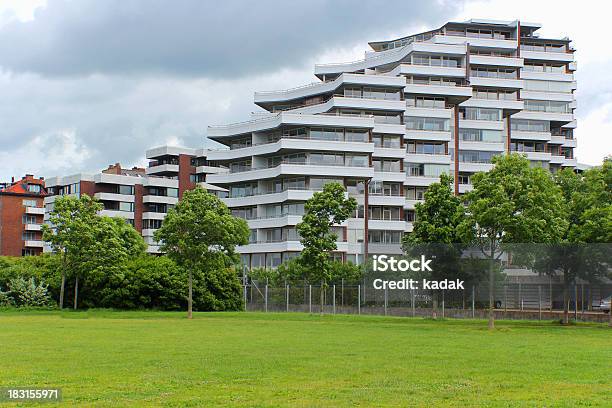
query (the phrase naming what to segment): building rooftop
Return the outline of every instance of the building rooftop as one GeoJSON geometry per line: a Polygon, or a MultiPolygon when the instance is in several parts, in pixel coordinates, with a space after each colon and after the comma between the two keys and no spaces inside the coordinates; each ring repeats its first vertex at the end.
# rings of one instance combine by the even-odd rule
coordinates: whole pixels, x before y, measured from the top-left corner
{"type": "Polygon", "coordinates": [[[27,174],[17,181],[13,178],[10,183],[0,183],[0,194],[36,196],[47,196],[47,191],[45,187],[45,182],[43,177],[37,178],[29,174],[27,174]]]}

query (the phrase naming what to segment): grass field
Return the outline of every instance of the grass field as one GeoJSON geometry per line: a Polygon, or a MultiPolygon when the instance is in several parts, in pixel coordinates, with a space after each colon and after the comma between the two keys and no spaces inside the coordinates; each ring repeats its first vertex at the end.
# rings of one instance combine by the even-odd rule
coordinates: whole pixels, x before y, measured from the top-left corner
{"type": "Polygon", "coordinates": [[[487,331],[485,322],[461,320],[436,321],[420,319],[359,316],[325,316],[298,314],[197,313],[192,321],[185,320],[183,312],[91,312],[0,312],[0,387],[62,387],[65,405],[94,406],[240,406],[248,407],[315,406],[341,407],[346,406],[610,406],[612,399],[612,330],[603,325],[582,325],[562,327],[546,322],[499,322],[496,331],[487,331]]]}

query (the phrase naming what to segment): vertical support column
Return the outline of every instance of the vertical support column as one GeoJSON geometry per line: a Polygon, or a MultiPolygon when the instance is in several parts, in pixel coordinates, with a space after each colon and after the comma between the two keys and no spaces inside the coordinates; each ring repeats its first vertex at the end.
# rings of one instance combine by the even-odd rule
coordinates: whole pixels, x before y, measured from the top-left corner
{"type": "Polygon", "coordinates": [[[416,315],[415,300],[415,296],[414,289],[411,289],[411,298],[412,314],[414,318],[416,315]]]}
{"type": "Polygon", "coordinates": [[[454,107],[454,158],[454,193],[456,196],[459,195],[459,163],[458,159],[459,149],[459,106],[456,104],[454,107]]]}
{"type": "MultiPolygon", "coordinates": [[[[364,263],[368,262],[369,246],[369,241],[368,237],[369,231],[369,209],[368,211],[369,203],[369,186],[370,180],[365,178],[364,204],[364,251],[363,255],[364,257],[363,261],[364,263]]],[[[370,156],[370,166],[372,166],[371,155],[370,156]]],[[[365,291],[364,293],[364,301],[365,299],[365,291]]],[[[365,290],[365,284],[364,286],[364,292],[365,290]]]]}
{"type": "Polygon", "coordinates": [[[195,166],[192,166],[191,162],[192,156],[185,154],[179,154],[179,172],[178,176],[179,192],[179,198],[182,198],[184,192],[191,189],[195,188],[195,183],[191,179],[191,174],[195,173],[195,166]]]}
{"type": "Polygon", "coordinates": [[[289,312],[289,285],[286,285],[286,311],[289,312]]]}

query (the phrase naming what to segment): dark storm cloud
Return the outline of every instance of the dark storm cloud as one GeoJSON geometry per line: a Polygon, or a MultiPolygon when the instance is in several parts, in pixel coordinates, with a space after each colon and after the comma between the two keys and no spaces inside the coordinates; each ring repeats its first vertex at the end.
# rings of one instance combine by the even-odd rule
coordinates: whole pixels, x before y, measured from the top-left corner
{"type": "Polygon", "coordinates": [[[47,76],[71,76],[97,73],[116,74],[160,74],[217,77],[247,76],[281,68],[299,66],[326,49],[355,44],[359,40],[379,40],[383,34],[416,24],[435,26],[457,11],[461,2],[394,0],[383,1],[327,0],[256,1],[242,0],[205,1],[199,0],[77,0],[49,0],[47,7],[38,10],[35,20],[28,22],[14,22],[0,28],[0,67],[13,72],[32,72],[47,76]]]}

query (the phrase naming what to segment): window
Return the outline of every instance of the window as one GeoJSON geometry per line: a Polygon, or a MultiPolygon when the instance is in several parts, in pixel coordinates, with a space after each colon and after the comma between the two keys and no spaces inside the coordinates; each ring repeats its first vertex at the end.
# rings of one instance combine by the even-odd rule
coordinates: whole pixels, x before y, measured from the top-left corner
{"type": "Polygon", "coordinates": [[[323,178],[311,177],[309,180],[309,189],[314,190],[322,190],[325,184],[326,184],[334,182],[344,185],[344,183],[342,179],[327,178],[323,178]]]}
{"type": "Polygon", "coordinates": [[[411,200],[424,200],[424,195],[427,188],[425,187],[408,186],[406,187],[405,188],[405,193],[406,199],[411,200]]]}
{"type": "Polygon", "coordinates": [[[27,184],[27,191],[34,193],[40,193],[41,191],[41,186],[37,184],[27,184]]]}
{"type": "Polygon", "coordinates": [[[479,151],[475,151],[461,150],[458,155],[459,157],[459,162],[478,163],[491,163],[491,159],[495,156],[501,154],[497,152],[479,151]]]}
{"type": "Polygon", "coordinates": [[[163,220],[151,219],[146,219],[142,221],[142,229],[157,229],[161,228],[161,227],[163,220]]]}
{"type": "Polygon", "coordinates": [[[23,248],[21,252],[23,257],[28,256],[33,256],[37,255],[37,251],[33,249],[29,248],[23,248]]]}
{"type": "Polygon", "coordinates": [[[459,129],[459,136],[461,140],[468,141],[488,142],[493,143],[500,143],[504,141],[504,136],[503,131],[496,130],[474,129],[459,129]]]}
{"type": "Polygon", "coordinates": [[[372,160],[372,164],[375,171],[384,172],[397,172],[401,171],[401,164],[400,160],[372,160]]]}
{"type": "Polygon", "coordinates": [[[450,120],[448,119],[437,118],[423,117],[406,117],[406,128],[410,130],[416,130],[439,131],[448,131],[450,128],[450,120]]]}
{"type": "Polygon", "coordinates": [[[471,120],[501,121],[502,117],[502,111],[499,109],[482,108],[468,107],[463,109],[460,113],[462,119],[471,120]]]}
{"type": "Polygon", "coordinates": [[[459,173],[458,180],[459,184],[463,185],[470,184],[470,174],[464,173],[459,173]]]}
{"type": "Polygon", "coordinates": [[[173,197],[178,198],[179,192],[180,191],[176,188],[167,188],[167,196],[169,197],[173,197]]]}
{"type": "Polygon", "coordinates": [[[119,211],[132,212],[133,212],[134,204],[129,202],[119,202],[119,211]]]}
{"type": "Polygon", "coordinates": [[[445,99],[442,97],[428,97],[417,96],[411,97],[406,99],[406,103],[407,107],[413,107],[434,108],[445,108],[445,99]]]}
{"type": "Polygon", "coordinates": [[[25,224],[36,224],[36,217],[35,215],[25,214],[23,215],[22,216],[22,223],[25,224]]]}
{"type": "Polygon", "coordinates": [[[368,209],[368,213],[369,219],[376,220],[400,220],[400,207],[378,206],[370,206],[368,209]]]}
{"type": "Polygon", "coordinates": [[[255,207],[241,207],[237,208],[232,208],[231,211],[233,216],[247,220],[254,219],[258,218],[257,217],[257,208],[255,207]]]}
{"type": "Polygon", "coordinates": [[[371,243],[397,244],[401,243],[401,239],[402,233],[399,231],[377,230],[368,230],[368,242],[371,243]]]}
{"type": "Polygon", "coordinates": [[[525,106],[525,110],[530,111],[546,112],[557,113],[571,113],[572,109],[570,107],[569,102],[550,101],[528,100],[524,101],[525,106]]]}
{"type": "Polygon", "coordinates": [[[37,203],[36,200],[30,200],[26,199],[22,201],[22,205],[25,207],[37,207],[37,203]]]}
{"type": "Polygon", "coordinates": [[[133,195],[134,193],[134,186],[128,185],[119,185],[118,188],[118,194],[127,195],[133,195]]]}
{"type": "Polygon", "coordinates": [[[421,154],[442,155],[446,154],[446,144],[444,143],[423,142],[419,141],[407,141],[407,152],[413,154],[421,154]]]}
{"type": "Polygon", "coordinates": [[[548,121],[531,120],[523,119],[515,119],[511,118],[511,130],[523,131],[532,132],[550,132],[550,122],[548,121]]]}
{"type": "Polygon", "coordinates": [[[573,89],[573,85],[569,82],[550,81],[528,80],[524,80],[524,88],[525,90],[541,92],[566,93],[572,93],[573,89]]]}
{"type": "Polygon", "coordinates": [[[32,241],[36,240],[36,237],[35,232],[31,231],[23,231],[22,234],[22,240],[27,241],[32,241]]]}

